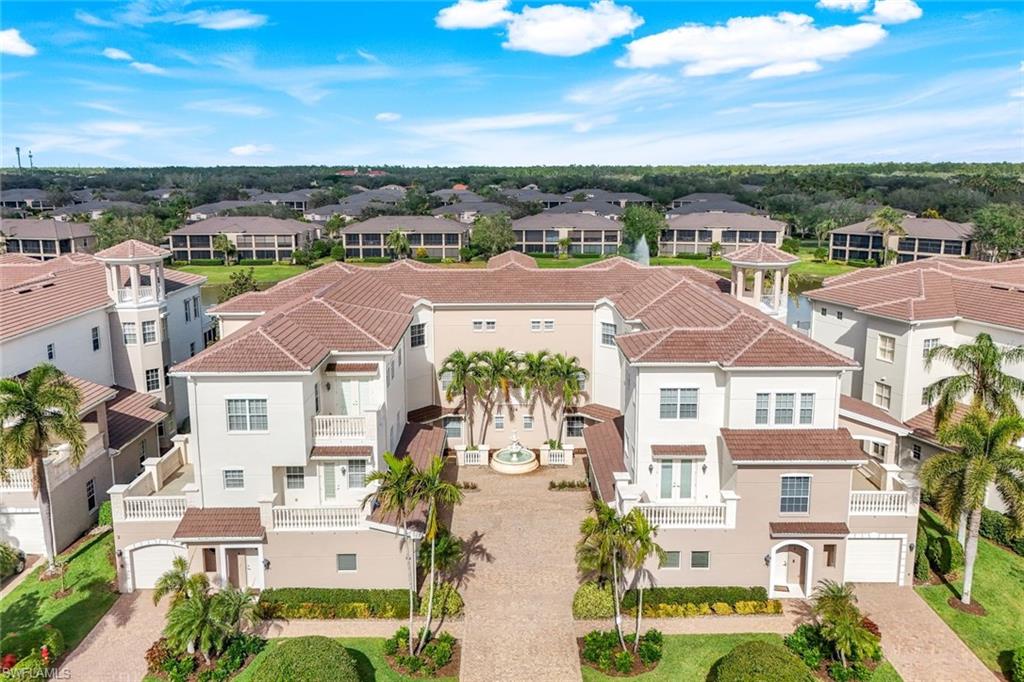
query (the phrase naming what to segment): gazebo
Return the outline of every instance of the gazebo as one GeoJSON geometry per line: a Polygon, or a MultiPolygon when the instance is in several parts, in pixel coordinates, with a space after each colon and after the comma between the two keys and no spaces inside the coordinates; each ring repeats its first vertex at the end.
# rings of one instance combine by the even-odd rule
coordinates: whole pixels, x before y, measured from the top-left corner
{"type": "Polygon", "coordinates": [[[723,258],[732,265],[731,293],[738,300],[752,306],[785,323],[787,315],[787,299],[789,280],[789,267],[800,261],[798,257],[765,243],[759,243],[733,251],[723,258]]]}

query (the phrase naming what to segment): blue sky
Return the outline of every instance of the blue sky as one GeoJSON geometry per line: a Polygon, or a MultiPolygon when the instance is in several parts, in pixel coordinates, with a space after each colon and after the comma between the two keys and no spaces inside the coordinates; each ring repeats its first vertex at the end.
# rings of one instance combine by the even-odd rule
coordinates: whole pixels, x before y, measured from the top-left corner
{"type": "Polygon", "coordinates": [[[13,165],[13,148],[32,149],[38,165],[403,164],[421,165],[792,163],[899,160],[1024,160],[1024,3],[893,0],[821,0],[817,2],[666,2],[520,3],[503,0],[452,0],[448,3],[350,2],[209,4],[180,2],[5,2],[0,27],[2,163],[13,165]]]}

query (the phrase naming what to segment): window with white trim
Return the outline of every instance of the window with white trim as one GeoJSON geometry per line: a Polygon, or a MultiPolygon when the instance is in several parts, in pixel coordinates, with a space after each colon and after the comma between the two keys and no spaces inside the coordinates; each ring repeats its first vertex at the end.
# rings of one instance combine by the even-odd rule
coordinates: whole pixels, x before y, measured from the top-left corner
{"type": "Polygon", "coordinates": [[[137,339],[136,326],[135,322],[123,322],[122,325],[123,342],[127,345],[133,345],[137,343],[137,339]]]}
{"type": "Polygon", "coordinates": [[[605,346],[615,346],[615,337],[617,334],[617,329],[616,325],[612,323],[602,322],[601,325],[601,344],[605,346]]]}
{"type": "Polygon", "coordinates": [[[228,431],[235,432],[258,431],[266,431],[268,427],[267,399],[263,398],[226,399],[228,431]]]}
{"type": "Polygon", "coordinates": [[[810,475],[783,475],[781,478],[780,513],[807,513],[809,509],[809,503],[811,480],[810,475]]]}
{"type": "Polygon", "coordinates": [[[187,299],[183,301],[184,307],[185,322],[191,322],[192,316],[191,301],[187,299]]]}
{"type": "Polygon", "coordinates": [[[843,320],[844,314],[842,311],[836,311],[836,319],[839,320],[843,320]]]}
{"type": "Polygon", "coordinates": [[[500,430],[504,429],[505,423],[505,418],[504,414],[500,413],[496,413],[494,416],[494,427],[496,430],[500,430]]]}
{"type": "Polygon", "coordinates": [[[884,461],[887,450],[887,446],[885,444],[876,442],[871,442],[871,454],[877,458],[884,461]]]}
{"type": "Polygon", "coordinates": [[[143,343],[148,344],[156,343],[157,339],[156,326],[156,321],[142,321],[142,329],[143,343]]]}
{"type": "Polygon", "coordinates": [[[223,479],[223,485],[224,489],[244,489],[244,471],[241,469],[226,469],[222,471],[223,479]]]}
{"type": "Polygon", "coordinates": [[[660,410],[659,415],[661,419],[696,419],[698,414],[698,401],[699,393],[697,388],[661,388],[660,393],[660,410]]]}
{"type": "Polygon", "coordinates": [[[418,323],[411,325],[410,333],[410,343],[411,347],[420,347],[425,345],[425,331],[426,323],[418,323]]]}
{"type": "Polygon", "coordinates": [[[912,452],[912,458],[916,461],[920,461],[922,458],[922,448],[920,444],[912,444],[911,450],[912,452]]]}
{"type": "Polygon", "coordinates": [[[813,424],[814,418],[815,393],[800,393],[800,401],[799,424],[804,425],[808,425],[813,424]]]}
{"type": "Polygon", "coordinates": [[[530,328],[531,332],[538,332],[542,331],[542,320],[538,319],[531,319],[530,322],[530,328]]]}
{"type": "Polygon", "coordinates": [[[91,343],[93,352],[99,351],[101,346],[100,333],[99,327],[92,327],[91,332],[91,343]]]}
{"type": "Polygon", "coordinates": [[[160,375],[160,368],[150,369],[145,370],[145,379],[146,391],[149,392],[159,390],[161,386],[160,375]]]}
{"type": "Polygon", "coordinates": [[[770,393],[757,393],[755,399],[755,424],[762,425],[767,425],[769,422],[769,411],[770,393]]]}
{"type": "Polygon", "coordinates": [[[586,392],[588,374],[584,371],[577,372],[577,381],[578,387],[580,392],[586,392]]]}
{"type": "Polygon", "coordinates": [[[367,461],[363,459],[350,459],[348,462],[348,488],[364,488],[366,485],[367,461]]]}
{"type": "Polygon", "coordinates": [[[896,337],[883,334],[878,334],[876,357],[877,359],[886,362],[893,362],[895,357],[896,337]]]}
{"type": "Polygon", "coordinates": [[[926,360],[930,352],[940,344],[940,338],[930,338],[923,341],[923,351],[922,355],[926,360]]]}
{"type": "Polygon", "coordinates": [[[442,392],[443,391],[447,392],[453,381],[453,373],[450,371],[445,371],[441,373],[440,380],[442,392]]]}
{"type": "Polygon", "coordinates": [[[443,427],[448,438],[458,439],[462,439],[462,419],[458,417],[445,417],[443,420],[443,427]]]}
{"type": "Polygon", "coordinates": [[[710,569],[710,552],[705,550],[696,550],[690,552],[690,569],[710,569]]]}
{"type": "Polygon", "coordinates": [[[793,424],[794,420],[794,408],[795,394],[791,393],[776,393],[775,397],[774,424],[778,425],[789,424],[793,424]]]}
{"type": "Polygon", "coordinates": [[[483,320],[472,320],[472,328],[474,332],[479,332],[483,331],[483,320]]]}
{"type": "Polygon", "coordinates": [[[95,484],[95,479],[89,479],[86,483],[86,494],[87,508],[89,512],[95,511],[96,507],[95,484]]]}
{"type": "Polygon", "coordinates": [[[348,553],[344,554],[336,554],[336,564],[338,572],[353,572],[357,571],[357,555],[353,553],[348,553]]]}
{"type": "Polygon", "coordinates": [[[582,437],[585,424],[584,416],[578,415],[570,415],[566,417],[566,437],[573,438],[582,437]]]}
{"type": "Polygon", "coordinates": [[[880,382],[875,382],[874,386],[873,403],[874,405],[886,410],[890,409],[892,388],[888,385],[880,382]]]}
{"type": "Polygon", "coordinates": [[[827,316],[827,308],[823,307],[820,310],[820,315],[823,316],[827,316]]]}
{"type": "Polygon", "coordinates": [[[532,430],[534,427],[534,419],[533,415],[528,414],[523,416],[523,426],[524,430],[532,430]]]}
{"type": "Polygon", "coordinates": [[[555,327],[555,321],[552,319],[543,320],[543,328],[545,332],[554,331],[555,327]]]}
{"type": "Polygon", "coordinates": [[[200,301],[199,296],[192,296],[192,307],[193,317],[198,321],[200,317],[199,308],[199,303],[200,301]]]}
{"type": "Polygon", "coordinates": [[[474,332],[492,332],[496,330],[496,320],[489,319],[472,320],[472,328],[474,332]]]}
{"type": "Polygon", "coordinates": [[[139,457],[140,467],[143,467],[143,463],[148,456],[147,451],[147,443],[145,439],[141,439],[140,444],[139,457]]]}
{"type": "Polygon", "coordinates": [[[190,342],[189,347],[189,356],[192,357],[194,356],[196,351],[195,348],[195,342],[190,342]]]}
{"type": "Polygon", "coordinates": [[[660,568],[667,569],[676,569],[680,568],[681,552],[679,551],[666,551],[662,562],[660,568]]]}
{"type": "Polygon", "coordinates": [[[300,466],[287,466],[285,470],[285,479],[286,489],[292,490],[297,489],[304,489],[305,483],[304,467],[300,466]]]}

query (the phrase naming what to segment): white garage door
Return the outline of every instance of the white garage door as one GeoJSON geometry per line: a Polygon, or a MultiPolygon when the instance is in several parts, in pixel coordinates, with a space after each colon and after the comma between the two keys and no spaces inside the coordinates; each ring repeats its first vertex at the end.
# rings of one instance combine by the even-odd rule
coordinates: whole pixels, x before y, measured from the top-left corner
{"type": "Polygon", "coordinates": [[[38,510],[24,511],[26,512],[6,510],[0,514],[0,541],[11,545],[22,550],[27,554],[44,554],[44,542],[41,518],[38,510]]]}
{"type": "Polygon", "coordinates": [[[162,574],[170,569],[173,558],[177,556],[185,556],[185,550],[171,545],[148,545],[131,551],[131,560],[133,584],[135,589],[150,589],[154,587],[156,581],[162,574]]]}
{"type": "Polygon", "coordinates": [[[899,563],[902,540],[898,539],[877,539],[867,538],[861,539],[853,538],[846,541],[845,582],[866,582],[897,583],[899,578],[899,563]]]}

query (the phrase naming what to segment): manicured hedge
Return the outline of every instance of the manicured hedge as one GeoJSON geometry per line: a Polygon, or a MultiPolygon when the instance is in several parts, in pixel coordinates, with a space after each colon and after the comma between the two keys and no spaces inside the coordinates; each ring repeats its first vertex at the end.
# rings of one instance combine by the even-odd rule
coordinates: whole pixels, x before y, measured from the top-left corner
{"type": "Polygon", "coordinates": [[[272,258],[263,258],[261,259],[240,259],[238,262],[239,265],[246,266],[255,266],[274,265],[276,261],[272,258]]]}
{"type": "Polygon", "coordinates": [[[801,659],[785,647],[774,643],[756,640],[740,644],[716,663],[709,678],[721,682],[750,682],[756,680],[762,680],[776,682],[813,682],[814,678],[801,659]]]}
{"type": "Polygon", "coordinates": [[[1012,523],[1009,517],[1005,514],[985,508],[982,512],[980,527],[981,536],[1006,547],[1020,555],[1024,555],[1024,535],[1014,538],[1011,533],[1012,529],[1012,523]]]}
{"type": "Polygon", "coordinates": [[[959,572],[964,568],[965,562],[964,551],[957,538],[949,534],[942,534],[929,538],[926,552],[929,562],[934,570],[941,575],[946,576],[959,572]]]}
{"type": "MultiPolygon", "coordinates": [[[[670,588],[652,588],[644,591],[643,611],[645,616],[670,618],[712,615],[732,615],[777,614],[782,612],[781,601],[767,599],[767,593],[764,587],[674,587],[670,588]]],[[[610,586],[600,587],[595,582],[587,582],[580,586],[574,595],[573,606],[573,617],[580,620],[611,618],[614,614],[614,605],[610,586]]],[[[635,614],[638,600],[636,591],[629,591],[623,596],[621,608],[624,613],[631,615],[635,614]]]]}
{"type": "MultiPolygon", "coordinates": [[[[464,606],[463,599],[457,590],[450,585],[445,584],[437,587],[435,591],[433,607],[433,617],[438,618],[444,616],[455,616],[461,614],[464,606]]],[[[418,610],[418,615],[425,616],[427,611],[427,593],[424,589],[424,595],[420,602],[418,610]]],[[[402,592],[406,595],[406,605],[407,603],[407,593],[402,592]]]]}
{"type": "Polygon", "coordinates": [[[334,682],[361,682],[356,664],[348,650],[338,641],[322,636],[305,636],[282,640],[273,648],[252,664],[251,682],[319,682],[323,680],[334,682]]]}
{"type": "Polygon", "coordinates": [[[927,555],[928,536],[923,528],[919,528],[916,540],[915,552],[914,575],[915,579],[922,581],[928,580],[929,576],[929,562],[927,555]]]}
{"type": "Polygon", "coordinates": [[[1012,656],[1011,678],[1012,682],[1024,682],[1024,647],[1020,647],[1013,651],[1012,656]]]}
{"type": "Polygon", "coordinates": [[[592,582],[587,582],[580,586],[575,593],[572,606],[574,618],[582,620],[594,620],[612,617],[614,613],[614,606],[612,592],[609,585],[603,588],[592,582]]]}
{"type": "Polygon", "coordinates": [[[409,616],[408,591],[400,589],[345,589],[323,588],[278,588],[264,590],[260,597],[260,604],[271,616],[294,619],[371,618],[405,618],[409,616]]]}
{"type": "MultiPolygon", "coordinates": [[[[655,587],[644,591],[644,607],[660,604],[708,604],[723,603],[733,606],[738,602],[751,601],[764,601],[768,599],[767,590],[762,586],[749,587],[731,586],[697,586],[693,587],[655,587]]],[[[623,608],[634,610],[637,603],[637,591],[631,590],[624,595],[622,602],[623,608]]]]}
{"type": "Polygon", "coordinates": [[[224,265],[224,259],[215,259],[211,258],[207,259],[198,258],[194,258],[184,263],[185,265],[206,266],[213,266],[224,265]]]}

